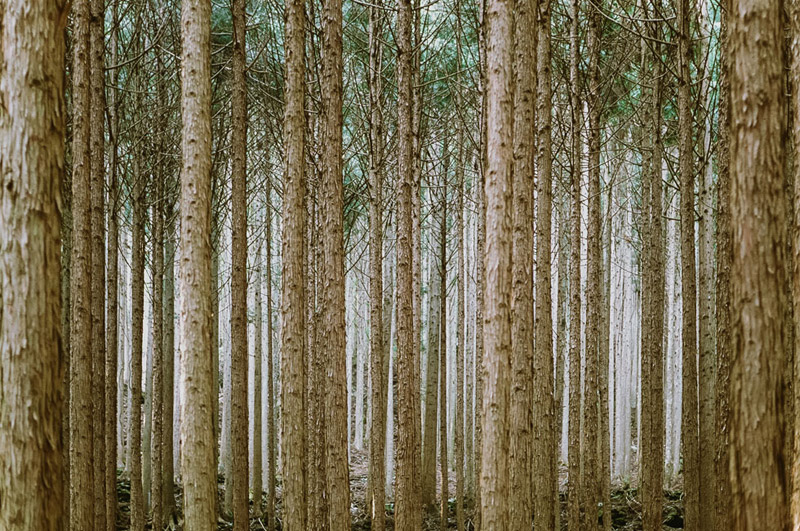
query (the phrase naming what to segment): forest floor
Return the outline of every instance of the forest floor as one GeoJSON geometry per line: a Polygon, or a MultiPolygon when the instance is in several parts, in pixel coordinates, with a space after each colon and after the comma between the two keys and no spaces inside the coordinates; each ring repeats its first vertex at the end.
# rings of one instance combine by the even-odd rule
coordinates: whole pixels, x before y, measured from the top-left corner
{"type": "MultiPolygon", "coordinates": [[[[367,485],[367,454],[363,452],[352,452],[350,468],[352,531],[366,531],[370,529],[370,522],[365,501],[367,485]]],[[[617,485],[612,490],[611,524],[614,531],[634,531],[641,530],[641,506],[635,486],[617,485]]],[[[678,490],[665,491],[664,516],[664,531],[683,529],[683,509],[682,492],[678,490]]],[[[117,486],[119,505],[117,529],[127,531],[130,526],[130,481],[120,475],[117,486]]],[[[566,531],[566,470],[563,469],[560,480],[561,528],[566,531]]],[[[422,531],[440,530],[440,524],[438,514],[427,516],[423,522],[422,531]]],[[[465,524],[468,531],[473,529],[474,506],[469,502],[465,508],[465,524]]],[[[267,531],[267,522],[261,518],[252,518],[250,524],[251,531],[267,531]]],[[[281,501],[282,489],[279,482],[276,488],[276,509],[278,517],[278,529],[280,529],[282,506],[281,501]]],[[[454,499],[450,498],[450,517],[447,528],[456,530],[454,499]]],[[[393,529],[393,504],[387,504],[387,530],[393,529]]],[[[217,525],[220,531],[233,529],[230,520],[221,517],[217,525]]],[[[222,505],[224,494],[224,482],[220,475],[218,489],[218,506],[222,505]]],[[[182,530],[182,517],[170,523],[169,530],[182,530]]],[[[180,508],[182,495],[180,485],[176,485],[176,506],[180,508]]],[[[448,489],[451,494],[455,492],[455,478],[451,476],[448,489]]]]}

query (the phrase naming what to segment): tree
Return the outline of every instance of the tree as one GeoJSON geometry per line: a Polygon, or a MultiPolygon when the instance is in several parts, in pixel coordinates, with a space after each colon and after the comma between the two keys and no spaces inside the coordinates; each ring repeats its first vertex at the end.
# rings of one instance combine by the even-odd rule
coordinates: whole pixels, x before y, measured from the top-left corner
{"type": "Polygon", "coordinates": [[[155,202],[152,211],[152,304],[153,317],[152,376],[152,404],[151,469],[152,478],[150,484],[151,499],[152,525],[154,529],[164,529],[163,503],[163,479],[162,475],[163,453],[164,366],[163,333],[164,328],[163,309],[164,249],[164,223],[162,207],[164,199],[163,175],[159,166],[153,179],[155,202]]]}
{"type": "MultiPolygon", "coordinates": [[[[439,331],[438,337],[439,345],[439,383],[438,387],[439,393],[438,405],[439,409],[438,421],[439,435],[439,455],[441,492],[440,501],[440,527],[443,531],[447,530],[449,511],[449,491],[447,421],[447,282],[447,182],[449,170],[450,156],[447,136],[445,136],[442,146],[443,152],[443,159],[442,172],[440,177],[439,208],[437,213],[439,236],[438,242],[439,252],[437,259],[437,263],[434,267],[440,278],[441,294],[439,301],[440,306],[439,331]]],[[[433,454],[435,456],[435,448],[433,454]]]]}
{"type": "Polygon", "coordinates": [[[0,74],[0,95],[4,103],[0,115],[0,206],[0,335],[0,451],[3,463],[0,469],[0,529],[62,530],[64,518],[61,427],[64,364],[61,349],[60,233],[61,219],[61,190],[64,167],[65,120],[64,85],[65,26],[67,14],[65,2],[56,0],[32,5],[24,1],[4,1],[1,12],[4,61],[0,74]],[[15,63],[4,62],[13,57],[15,63]]]}
{"type": "Polygon", "coordinates": [[[306,428],[302,419],[305,408],[304,391],[306,378],[305,343],[305,310],[304,236],[306,232],[305,185],[305,123],[304,112],[305,90],[305,13],[303,0],[292,0],[286,3],[285,32],[285,52],[286,76],[285,81],[284,156],[286,163],[283,197],[283,248],[281,354],[281,400],[282,408],[281,423],[283,451],[284,523],[288,531],[301,531],[306,529],[306,488],[304,474],[306,428]]]}
{"type": "Polygon", "coordinates": [[[529,0],[515,0],[517,30],[514,34],[514,121],[513,170],[512,307],[511,339],[512,345],[511,362],[510,443],[509,465],[510,477],[510,530],[530,530],[533,511],[532,467],[533,423],[533,269],[530,263],[533,252],[533,203],[535,142],[536,66],[537,34],[536,30],[537,2],[529,0]]]}
{"type": "Polygon", "coordinates": [[[247,197],[246,182],[247,164],[246,160],[247,128],[247,92],[245,76],[246,62],[245,48],[246,30],[245,0],[232,0],[231,7],[233,24],[232,85],[232,163],[231,167],[232,193],[232,262],[231,285],[231,380],[232,421],[233,503],[234,527],[236,531],[244,531],[249,528],[248,396],[247,251],[247,197]]]}
{"type": "Polygon", "coordinates": [[[91,302],[92,274],[90,130],[91,95],[90,82],[89,0],[78,0],[74,5],[72,106],[73,104],[73,135],[72,206],[73,228],[70,287],[71,296],[70,391],[70,475],[71,525],[88,529],[94,526],[93,436],[92,377],[93,371],[91,302]]]}
{"type": "Polygon", "coordinates": [[[396,461],[397,465],[395,505],[397,529],[415,529],[419,527],[421,518],[420,495],[418,491],[419,459],[419,428],[418,404],[419,391],[415,375],[418,371],[418,336],[415,332],[414,314],[413,247],[412,199],[413,179],[412,157],[413,153],[412,122],[412,17],[411,0],[398,0],[398,10],[396,34],[397,54],[398,115],[397,122],[397,169],[398,181],[397,216],[398,220],[397,235],[397,375],[398,380],[396,461]]]}
{"type": "Polygon", "coordinates": [[[212,408],[216,398],[212,395],[211,334],[212,303],[210,234],[211,230],[211,67],[210,30],[211,2],[207,0],[185,0],[182,5],[182,116],[183,124],[181,185],[180,338],[183,399],[181,403],[181,471],[184,487],[184,526],[188,529],[210,531],[216,527],[216,488],[215,449],[212,408]]]}
{"type": "Polygon", "coordinates": [[[484,360],[482,418],[481,507],[481,527],[488,529],[507,529],[509,524],[509,412],[511,369],[511,337],[512,237],[512,206],[513,130],[512,111],[513,95],[510,90],[512,82],[513,33],[512,6],[509,0],[490,0],[487,4],[487,56],[486,77],[487,169],[485,187],[486,215],[486,236],[484,254],[486,281],[484,296],[485,323],[484,328],[484,360]]]}
{"type": "Polygon", "coordinates": [[[787,290],[784,178],[785,164],[784,34],[780,22],[783,12],[782,3],[773,1],[733,0],[730,41],[731,65],[730,94],[731,108],[731,224],[732,228],[731,317],[733,354],[730,381],[731,437],[730,458],[733,528],[740,530],[771,529],[788,531],[790,522],[785,488],[787,483],[783,435],[783,401],[784,339],[790,325],[783,318],[788,299],[787,290]],[[751,94],[761,95],[755,101],[751,94]]]}

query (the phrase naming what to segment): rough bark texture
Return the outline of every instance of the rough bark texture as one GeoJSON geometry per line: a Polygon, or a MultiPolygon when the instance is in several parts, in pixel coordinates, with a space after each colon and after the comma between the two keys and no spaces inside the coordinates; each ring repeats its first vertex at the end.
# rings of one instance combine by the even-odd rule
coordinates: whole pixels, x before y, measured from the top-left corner
{"type": "MultiPolygon", "coordinates": [[[[254,297],[255,301],[254,310],[253,384],[252,430],[253,434],[252,445],[252,473],[250,479],[250,486],[253,498],[253,516],[259,518],[263,516],[262,506],[263,474],[262,405],[263,357],[263,271],[262,267],[263,243],[259,237],[253,274],[255,278],[254,297]]],[[[263,217],[259,213],[259,226],[264,227],[263,217]]],[[[259,208],[262,214],[265,207],[262,203],[259,208]]]]}
{"type": "Polygon", "coordinates": [[[439,341],[439,383],[438,387],[439,395],[438,405],[439,413],[438,418],[439,466],[439,481],[441,485],[439,514],[440,518],[440,529],[446,531],[449,514],[449,476],[448,472],[447,405],[447,300],[447,182],[450,158],[447,137],[444,139],[443,169],[440,184],[440,201],[437,215],[438,219],[439,239],[438,243],[439,253],[435,269],[439,276],[442,289],[440,300],[439,341]]]}
{"type": "Polygon", "coordinates": [[[184,488],[184,528],[193,530],[210,531],[216,527],[216,482],[214,429],[212,424],[216,398],[212,373],[211,320],[213,316],[211,292],[211,250],[210,245],[211,223],[211,69],[210,28],[211,0],[185,0],[182,5],[182,118],[183,124],[181,185],[180,334],[181,366],[181,472],[184,488]]]}
{"type": "Polygon", "coordinates": [[[509,529],[522,531],[531,529],[533,513],[532,467],[533,431],[533,313],[534,309],[533,290],[533,268],[531,264],[533,253],[533,205],[535,142],[536,80],[536,0],[514,0],[516,30],[514,34],[514,66],[513,211],[512,262],[511,339],[510,452],[509,457],[510,487],[508,504],[510,509],[509,529]]]}
{"type": "Polygon", "coordinates": [[[91,98],[90,123],[91,220],[92,230],[92,297],[91,301],[92,327],[92,357],[93,433],[94,523],[96,529],[106,529],[105,474],[105,339],[105,234],[103,229],[105,225],[104,134],[105,117],[104,24],[104,0],[90,0],[90,84],[91,98]]]}
{"type": "Polygon", "coordinates": [[[0,114],[0,261],[0,452],[3,457],[0,469],[0,529],[57,531],[64,525],[64,486],[61,428],[64,370],[61,342],[61,190],[64,171],[65,114],[64,95],[64,64],[66,9],[63,0],[33,3],[22,1],[5,1],[0,9],[2,46],[0,62],[0,94],[3,104],[0,114]]]}
{"type": "Polygon", "coordinates": [[[682,306],[683,310],[682,317],[682,425],[681,429],[685,502],[685,523],[687,531],[698,531],[700,527],[700,504],[699,493],[700,487],[698,375],[697,344],[697,303],[695,258],[694,173],[690,84],[691,80],[690,68],[691,52],[689,29],[690,0],[678,0],[678,59],[679,65],[678,88],[680,203],[682,306]]]}
{"type": "Polygon", "coordinates": [[[538,5],[537,81],[538,85],[537,104],[537,162],[538,166],[536,236],[537,253],[536,258],[535,332],[534,369],[533,468],[534,480],[533,484],[534,526],[537,531],[556,529],[556,514],[559,508],[557,475],[558,469],[557,449],[561,431],[560,408],[556,409],[552,334],[553,326],[552,312],[551,273],[552,162],[551,57],[550,0],[541,0],[538,5]]]}
{"type": "MultiPolygon", "coordinates": [[[[661,531],[662,525],[664,451],[663,364],[664,285],[662,222],[661,131],[661,69],[660,46],[642,41],[642,75],[653,81],[644,98],[646,108],[642,130],[642,194],[645,199],[642,212],[642,287],[641,378],[641,458],[640,462],[643,506],[643,526],[646,531],[661,531]]],[[[648,26],[648,36],[655,39],[659,37],[656,24],[651,22],[648,26]]],[[[645,17],[652,15],[654,11],[646,6],[645,17]]]]}
{"type": "Polygon", "coordinates": [[[267,531],[272,531],[276,530],[275,505],[275,488],[277,467],[276,460],[276,447],[277,443],[275,415],[275,383],[273,349],[272,258],[272,209],[271,205],[272,189],[271,175],[266,178],[266,189],[267,205],[265,237],[266,248],[265,252],[266,268],[265,281],[267,288],[267,351],[266,355],[267,365],[266,377],[267,381],[267,428],[268,432],[267,451],[268,462],[266,512],[265,518],[267,531]]]}
{"type": "Polygon", "coordinates": [[[731,35],[731,181],[732,268],[731,317],[733,355],[731,367],[731,430],[730,469],[732,493],[733,529],[744,531],[762,529],[788,530],[790,522],[785,488],[787,483],[784,449],[784,390],[782,385],[785,357],[781,355],[788,326],[783,317],[788,300],[787,291],[784,179],[785,170],[784,35],[781,25],[783,6],[779,1],[733,0],[731,35]]]}
{"type": "MultiPolygon", "coordinates": [[[[800,425],[798,419],[800,412],[800,387],[796,380],[800,374],[800,300],[800,233],[797,229],[800,221],[800,209],[797,204],[800,199],[800,163],[800,90],[800,2],[792,0],[789,3],[792,38],[791,43],[791,122],[793,143],[791,156],[794,164],[794,188],[789,196],[790,200],[794,199],[794,232],[789,234],[793,246],[792,301],[794,324],[794,355],[793,366],[788,369],[794,379],[793,392],[794,418],[793,453],[791,461],[791,470],[792,490],[790,511],[793,528],[800,528],[800,489],[795,488],[800,485],[800,425]]],[[[718,280],[717,291],[717,319],[718,341],[722,341],[720,317],[720,284],[722,280],[718,280]]],[[[718,477],[717,492],[721,496],[724,489],[719,484],[722,480],[718,477]]],[[[718,383],[722,360],[718,353],[720,365],[718,369],[718,383]]],[[[719,405],[721,401],[719,390],[717,397],[719,405]]],[[[718,256],[718,262],[721,271],[721,263],[718,256]]],[[[718,224],[718,231],[722,228],[718,224]]]]}
{"type": "Polygon", "coordinates": [[[383,153],[382,75],[383,25],[382,0],[377,0],[369,13],[369,58],[370,132],[370,150],[369,187],[370,193],[369,216],[369,243],[370,275],[369,286],[370,308],[370,344],[371,402],[372,411],[370,427],[370,462],[369,466],[371,486],[367,501],[372,531],[383,531],[385,527],[385,493],[386,389],[384,366],[384,341],[383,330],[384,325],[383,306],[383,194],[383,153]]]}
{"type": "MultiPolygon", "coordinates": [[[[730,62],[728,43],[728,22],[730,15],[730,1],[726,0],[720,15],[720,40],[722,51],[720,56],[719,123],[718,153],[716,259],[717,271],[715,293],[717,349],[716,354],[716,399],[715,414],[716,418],[715,459],[716,490],[715,495],[715,531],[727,531],[733,528],[732,515],[728,504],[731,497],[731,488],[729,468],[730,422],[729,406],[730,396],[730,364],[732,356],[731,311],[731,270],[732,260],[730,157],[729,153],[730,139],[730,86],[729,82],[730,62]]],[[[797,11],[793,11],[793,22],[800,26],[800,18],[797,11]]],[[[800,139],[796,134],[795,140],[800,139]]]]}
{"type": "Polygon", "coordinates": [[[347,391],[346,368],[344,247],[343,210],[342,115],[343,81],[342,0],[326,0],[323,6],[323,77],[324,139],[321,213],[322,217],[321,232],[323,258],[322,285],[325,360],[324,396],[325,406],[325,454],[330,531],[350,530],[350,497],[347,434],[347,391]]]}
{"type": "Polygon", "coordinates": [[[246,189],[247,107],[245,40],[246,32],[245,0],[232,0],[231,6],[233,27],[232,82],[232,151],[231,170],[232,192],[231,200],[232,230],[231,315],[231,400],[232,404],[231,442],[233,482],[232,505],[235,531],[244,531],[249,528],[249,502],[248,394],[247,253],[247,193],[246,189]]]}
{"type": "Polygon", "coordinates": [[[397,277],[397,414],[398,418],[396,452],[396,528],[401,531],[417,530],[421,523],[421,499],[418,486],[420,441],[419,432],[419,390],[415,376],[418,372],[418,338],[415,334],[414,320],[412,191],[413,187],[412,162],[413,141],[412,136],[412,17],[411,0],[398,0],[398,10],[396,36],[398,48],[397,67],[398,107],[398,177],[397,277]]]}
{"type": "Polygon", "coordinates": [[[485,351],[482,412],[481,513],[481,527],[487,529],[507,529],[509,525],[509,431],[511,363],[512,224],[513,112],[513,33],[512,4],[510,0],[489,0],[487,7],[487,169],[485,187],[486,213],[486,237],[484,255],[486,286],[484,297],[484,347],[485,351]]]}
{"type": "Polygon", "coordinates": [[[157,168],[154,183],[155,201],[152,212],[152,292],[153,331],[152,360],[152,408],[151,465],[152,480],[150,486],[151,495],[150,500],[153,529],[163,529],[164,522],[163,513],[163,479],[162,474],[163,458],[163,398],[164,384],[163,361],[163,285],[164,251],[163,243],[164,223],[162,212],[163,196],[163,176],[157,168]]]}
{"type": "Polygon", "coordinates": [[[92,272],[90,166],[90,81],[89,0],[79,0],[74,3],[72,91],[73,120],[72,171],[72,208],[73,234],[70,282],[71,286],[70,401],[70,493],[71,507],[70,522],[73,527],[92,529],[94,525],[94,506],[93,453],[92,364],[91,276],[92,272]]]}
{"type": "Polygon", "coordinates": [[[579,95],[579,71],[578,66],[579,56],[579,0],[571,0],[570,17],[570,78],[571,82],[570,93],[571,114],[570,175],[571,191],[570,214],[570,268],[569,277],[570,299],[569,354],[568,470],[568,499],[567,518],[569,529],[578,529],[581,524],[582,503],[581,458],[583,454],[581,446],[581,317],[581,158],[582,152],[580,132],[582,112],[579,95]]]}
{"type": "Polygon", "coordinates": [[[175,366],[175,279],[174,268],[176,247],[175,242],[175,220],[174,197],[165,202],[165,212],[164,217],[167,222],[165,233],[165,262],[163,304],[164,333],[163,350],[163,407],[162,411],[163,421],[162,451],[163,513],[165,522],[170,522],[176,512],[174,490],[174,403],[175,389],[174,382],[175,366]]]}
{"type": "Polygon", "coordinates": [[[305,13],[303,0],[292,0],[286,3],[285,34],[286,80],[285,89],[284,145],[286,166],[283,197],[283,248],[281,352],[281,405],[284,519],[283,523],[287,531],[306,531],[305,443],[306,433],[304,418],[305,404],[305,337],[306,323],[304,239],[306,231],[305,186],[305,120],[304,116],[305,82],[304,50],[305,46],[305,13]]]}

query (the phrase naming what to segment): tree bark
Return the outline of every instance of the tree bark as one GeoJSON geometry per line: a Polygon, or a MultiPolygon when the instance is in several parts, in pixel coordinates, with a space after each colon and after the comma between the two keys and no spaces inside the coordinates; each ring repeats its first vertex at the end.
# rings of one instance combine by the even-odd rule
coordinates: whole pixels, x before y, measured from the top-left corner
{"type": "Polygon", "coordinates": [[[783,5],[775,1],[734,0],[732,4],[731,50],[731,171],[732,279],[731,304],[733,358],[731,368],[731,432],[730,467],[732,494],[733,528],[739,530],[773,529],[788,530],[790,522],[785,489],[787,482],[784,449],[783,351],[789,324],[783,320],[788,302],[787,290],[784,177],[785,165],[784,32],[782,28],[783,5]]]}
{"type": "Polygon", "coordinates": [[[514,44],[513,37],[512,4],[509,0],[490,0],[487,4],[487,111],[487,169],[485,187],[486,215],[486,235],[484,258],[486,271],[484,348],[485,352],[482,413],[481,512],[481,527],[487,529],[507,529],[509,524],[509,429],[511,362],[512,224],[513,117],[512,66],[514,44]]]}
{"type": "MultiPolygon", "coordinates": [[[[64,486],[61,428],[64,375],[63,354],[61,350],[61,192],[65,160],[64,71],[66,7],[63,1],[36,2],[6,1],[1,8],[3,53],[0,70],[0,96],[4,104],[0,113],[0,277],[0,451],[4,465],[0,466],[0,529],[60,530],[64,524],[64,486]]],[[[85,159],[81,171],[83,223],[88,222],[88,170],[85,159]]],[[[88,315],[85,299],[80,295],[82,316],[78,338],[86,342],[88,315]]],[[[88,270],[87,255],[89,241],[83,241],[79,265],[88,270]]],[[[76,499],[81,503],[92,493],[76,499]]]]}
{"type": "Polygon", "coordinates": [[[184,488],[184,525],[186,529],[209,531],[217,527],[216,494],[215,443],[212,411],[216,403],[216,392],[213,388],[211,320],[214,316],[211,295],[211,247],[211,50],[210,46],[211,2],[207,0],[185,0],[182,5],[182,118],[183,124],[181,186],[180,334],[181,356],[181,472],[184,488]]]}

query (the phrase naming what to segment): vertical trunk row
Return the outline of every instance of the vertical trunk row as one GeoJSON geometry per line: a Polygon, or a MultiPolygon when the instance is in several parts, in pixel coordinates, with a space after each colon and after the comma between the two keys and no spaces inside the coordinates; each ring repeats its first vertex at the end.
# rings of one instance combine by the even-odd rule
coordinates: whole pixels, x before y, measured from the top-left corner
{"type": "Polygon", "coordinates": [[[730,464],[732,496],[733,529],[746,531],[760,529],[788,530],[790,525],[786,494],[787,477],[783,453],[784,443],[783,351],[788,324],[783,318],[788,300],[786,285],[789,279],[786,269],[786,203],[784,193],[785,149],[784,48],[783,3],[775,1],[734,0],[730,40],[731,62],[730,100],[731,104],[731,224],[732,228],[731,315],[733,353],[730,390],[731,428],[730,464]]]}
{"type": "Polygon", "coordinates": [[[216,495],[215,443],[212,411],[216,406],[217,395],[213,385],[211,330],[210,318],[214,317],[211,290],[211,252],[209,235],[211,231],[211,51],[210,43],[211,5],[210,0],[185,0],[182,5],[182,100],[181,104],[183,127],[180,213],[181,217],[180,306],[181,394],[181,472],[184,488],[184,525],[187,529],[210,531],[217,526],[216,495]]]}
{"type": "MultiPolygon", "coordinates": [[[[65,153],[64,88],[65,25],[67,14],[64,1],[30,3],[23,1],[5,1],[0,12],[2,18],[3,66],[0,76],[0,95],[4,104],[0,117],[0,247],[0,298],[2,306],[0,329],[0,446],[3,450],[3,464],[0,468],[0,488],[3,498],[0,508],[0,528],[57,531],[64,525],[63,455],[60,429],[62,413],[63,357],[60,348],[61,333],[60,252],[60,206],[65,153]],[[11,69],[5,62],[12,58],[15,62],[11,69]]],[[[88,223],[88,168],[84,161],[83,221],[88,223]]],[[[89,267],[84,255],[78,265],[89,267]]],[[[87,252],[88,241],[83,244],[82,252],[87,252]]],[[[89,319],[87,310],[83,324],[89,319]]]]}
{"type": "Polygon", "coordinates": [[[487,529],[507,529],[509,525],[509,428],[511,365],[512,228],[513,113],[513,6],[509,0],[489,0],[487,7],[486,121],[487,127],[487,167],[485,187],[486,229],[484,260],[486,274],[484,347],[485,351],[482,412],[481,463],[481,527],[487,529]]]}

